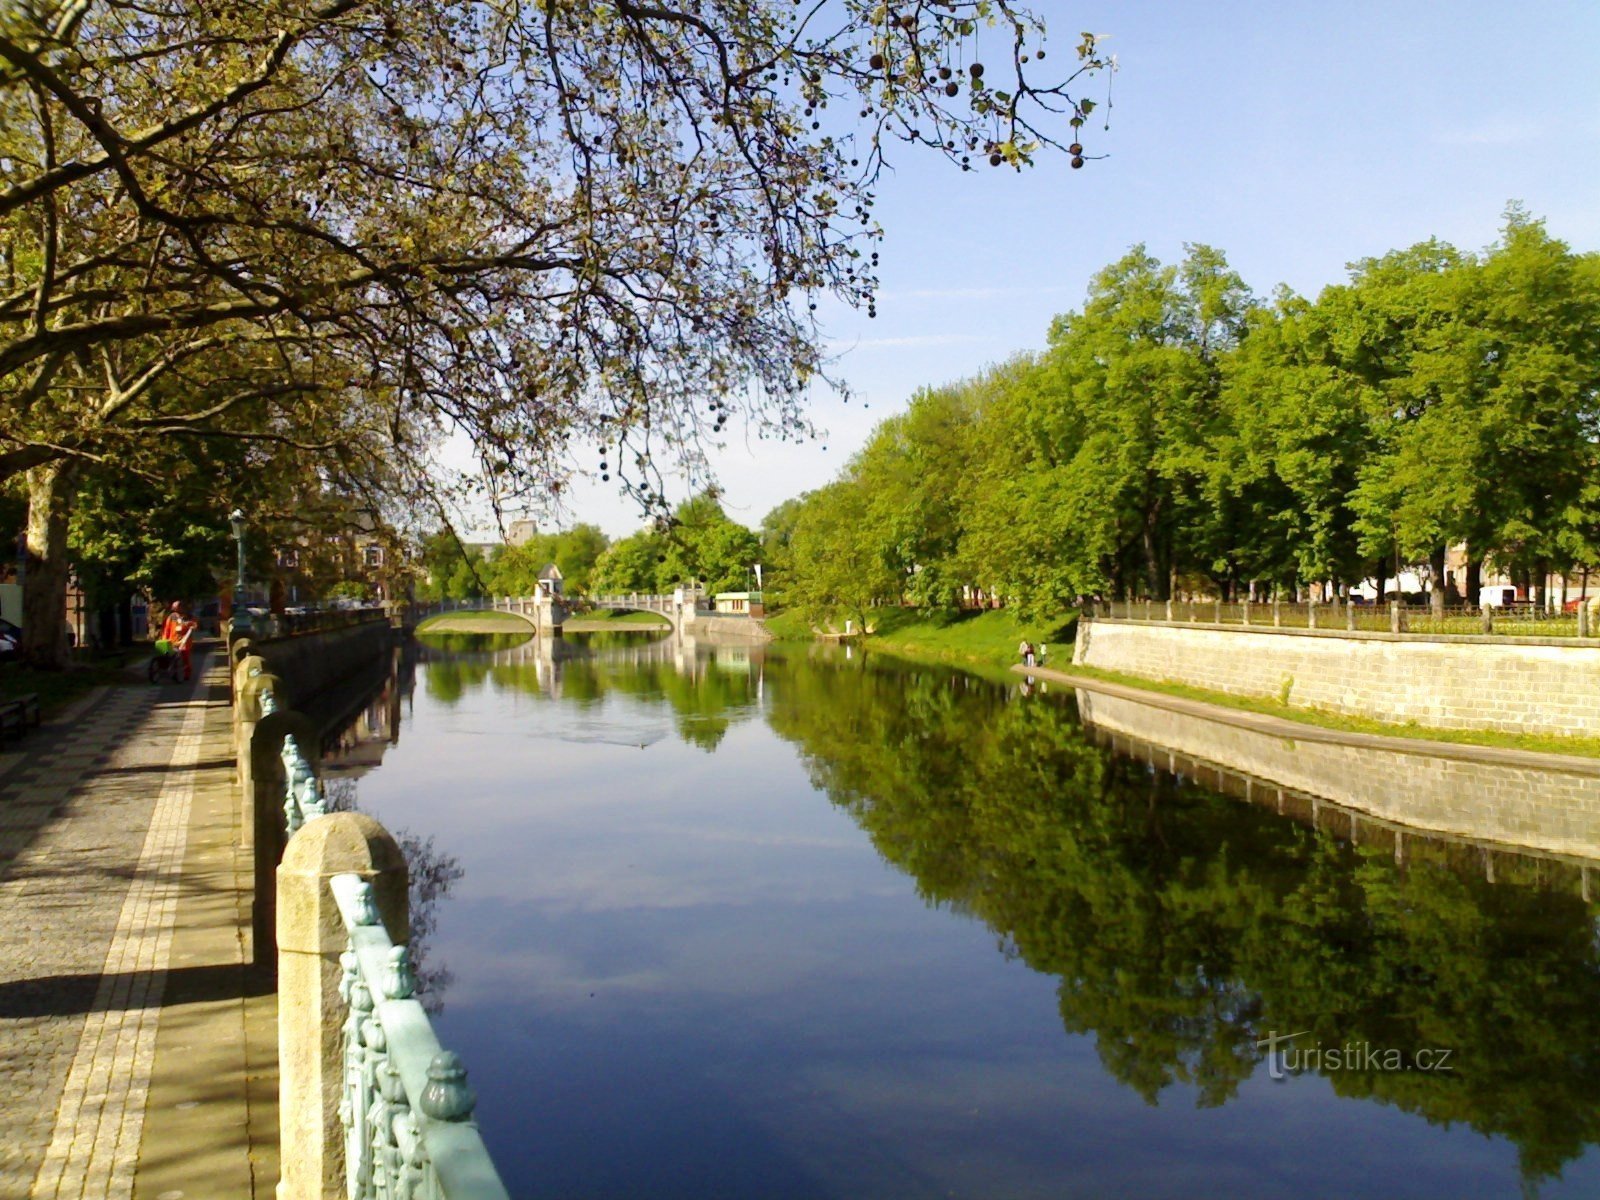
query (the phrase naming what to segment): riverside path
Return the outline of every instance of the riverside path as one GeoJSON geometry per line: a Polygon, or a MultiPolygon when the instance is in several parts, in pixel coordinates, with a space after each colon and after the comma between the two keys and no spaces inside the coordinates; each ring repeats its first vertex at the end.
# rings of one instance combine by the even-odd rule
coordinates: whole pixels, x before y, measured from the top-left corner
{"type": "Polygon", "coordinates": [[[202,1200],[269,1196],[277,1176],[275,1006],[270,979],[251,967],[249,867],[234,779],[227,679],[221,656],[200,658],[194,684],[111,687],[90,695],[0,756],[0,1197],[11,1200],[118,1197],[130,1200],[202,1200]]]}

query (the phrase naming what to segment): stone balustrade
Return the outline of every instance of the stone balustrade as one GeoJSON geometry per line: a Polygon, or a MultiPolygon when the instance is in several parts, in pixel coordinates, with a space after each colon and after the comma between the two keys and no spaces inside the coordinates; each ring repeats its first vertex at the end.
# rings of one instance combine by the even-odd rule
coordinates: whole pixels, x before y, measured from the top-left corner
{"type": "Polygon", "coordinates": [[[257,962],[274,953],[279,995],[280,1154],[279,1200],[502,1200],[508,1197],[471,1117],[474,1101],[459,1059],[441,1048],[415,992],[407,947],[409,925],[406,863],[392,835],[367,814],[327,811],[314,724],[287,705],[288,685],[241,637],[234,648],[234,686],[239,776],[255,862],[256,893],[252,929],[257,962]]]}

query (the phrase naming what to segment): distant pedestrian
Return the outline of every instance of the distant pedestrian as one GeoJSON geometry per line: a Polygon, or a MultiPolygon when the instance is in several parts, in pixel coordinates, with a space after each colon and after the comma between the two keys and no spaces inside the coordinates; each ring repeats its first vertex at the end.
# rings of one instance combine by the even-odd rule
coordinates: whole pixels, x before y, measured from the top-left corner
{"type": "Polygon", "coordinates": [[[1031,643],[1024,639],[1019,646],[1019,655],[1024,665],[1030,667],[1034,666],[1034,650],[1031,643]]]}
{"type": "Polygon", "coordinates": [[[1045,665],[1048,649],[1047,644],[1040,644],[1035,655],[1036,665],[1041,667],[1045,665]]]}

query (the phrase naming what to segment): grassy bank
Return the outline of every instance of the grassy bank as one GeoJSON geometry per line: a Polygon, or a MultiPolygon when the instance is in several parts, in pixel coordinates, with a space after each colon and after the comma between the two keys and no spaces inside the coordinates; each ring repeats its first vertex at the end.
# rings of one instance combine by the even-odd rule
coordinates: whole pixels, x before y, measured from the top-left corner
{"type": "Polygon", "coordinates": [[[620,612],[601,609],[571,617],[563,625],[564,630],[575,632],[595,632],[611,630],[668,629],[672,626],[665,617],[650,612],[620,612]]]}
{"type": "Polygon", "coordinates": [[[530,632],[532,628],[527,620],[513,613],[485,610],[444,613],[427,618],[417,628],[416,633],[507,633],[530,632]]]}
{"type": "MultiPolygon", "coordinates": [[[[1022,639],[1050,646],[1053,661],[1070,661],[1074,618],[1042,623],[1023,622],[1010,610],[929,614],[913,609],[885,608],[872,611],[870,635],[855,644],[912,658],[970,666],[1004,669],[1018,661],[1017,648],[1022,639]]],[[[766,627],[780,640],[806,640],[815,636],[810,624],[793,611],[767,618],[766,627]]]]}
{"type": "Polygon", "coordinates": [[[1515,734],[1483,730],[1443,730],[1412,723],[1392,723],[1335,713],[1315,708],[1291,706],[1271,699],[1237,696],[1182,684],[1158,681],[1097,668],[1071,665],[1069,654],[1050,666],[1067,676],[1111,682],[1145,691],[1208,703],[1222,707],[1271,716],[1330,730],[1470,745],[1488,746],[1536,752],[1600,757],[1600,738],[1531,734],[1515,734]]]}
{"type": "MultiPolygon", "coordinates": [[[[874,633],[852,644],[917,660],[940,662],[978,669],[981,673],[1008,672],[1017,662],[1017,646],[1024,638],[1050,647],[1048,667],[1066,675],[1112,682],[1142,690],[1280,718],[1329,730],[1600,758],[1600,738],[1462,730],[1441,730],[1413,723],[1399,724],[1284,704],[1272,699],[1236,696],[1181,684],[1155,681],[1118,672],[1072,665],[1073,618],[1050,629],[1020,621],[1008,610],[938,617],[905,609],[874,609],[874,633]]],[[[767,626],[780,640],[810,640],[816,633],[797,613],[788,612],[766,619],[767,626]]]]}

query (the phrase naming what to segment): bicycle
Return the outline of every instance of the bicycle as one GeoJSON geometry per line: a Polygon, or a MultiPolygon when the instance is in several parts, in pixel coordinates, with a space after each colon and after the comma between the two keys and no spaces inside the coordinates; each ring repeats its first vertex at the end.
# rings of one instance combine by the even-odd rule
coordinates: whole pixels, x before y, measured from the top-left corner
{"type": "Polygon", "coordinates": [[[180,682],[181,661],[178,651],[172,642],[166,639],[158,639],[154,644],[154,651],[148,665],[148,675],[150,683],[169,682],[180,682]]]}

